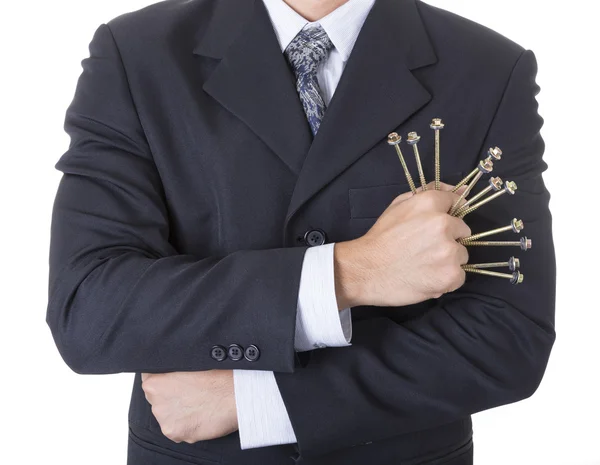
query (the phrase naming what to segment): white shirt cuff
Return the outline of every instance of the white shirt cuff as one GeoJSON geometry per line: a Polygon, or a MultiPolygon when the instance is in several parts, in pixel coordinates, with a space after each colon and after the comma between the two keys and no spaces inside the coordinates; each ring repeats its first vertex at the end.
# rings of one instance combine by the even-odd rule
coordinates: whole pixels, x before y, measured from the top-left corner
{"type": "Polygon", "coordinates": [[[346,308],[339,312],[335,291],[334,262],[334,243],[310,248],[306,251],[302,267],[299,290],[298,306],[296,316],[295,348],[297,352],[329,347],[338,347],[349,346],[352,334],[351,308],[346,308]]]}
{"type": "Polygon", "coordinates": [[[238,370],[233,370],[234,380],[234,389],[238,419],[240,442],[241,449],[246,449],[293,443],[297,442],[287,411],[272,371],[238,370]]]}

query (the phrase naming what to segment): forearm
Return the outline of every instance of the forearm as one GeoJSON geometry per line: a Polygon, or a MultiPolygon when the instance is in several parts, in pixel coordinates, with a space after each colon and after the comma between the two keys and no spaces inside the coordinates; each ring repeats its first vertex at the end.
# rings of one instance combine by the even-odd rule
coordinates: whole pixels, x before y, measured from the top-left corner
{"type": "Polygon", "coordinates": [[[480,411],[524,399],[533,393],[541,380],[554,340],[553,330],[536,325],[518,310],[496,299],[465,295],[466,298],[435,307],[418,319],[400,325],[385,317],[355,322],[353,345],[343,350],[328,349],[314,352],[309,363],[292,374],[276,373],[276,380],[285,403],[301,450],[305,456],[319,455],[358,444],[432,428],[461,419],[480,411]]]}
{"type": "MultiPolygon", "coordinates": [[[[305,253],[300,280],[294,344],[296,351],[308,351],[329,347],[340,347],[349,345],[352,333],[351,311],[348,307],[338,312],[334,287],[334,244],[327,244],[307,249],[305,253]]],[[[262,447],[296,442],[296,438],[272,371],[234,370],[236,404],[239,423],[240,444],[242,449],[262,447]]]]}
{"type": "MultiPolygon", "coordinates": [[[[90,45],[90,57],[84,59],[74,98],[66,113],[65,129],[72,141],[55,166],[63,173],[54,204],[51,230],[49,296],[47,320],[61,354],[74,370],[81,373],[162,372],[238,368],[287,371],[294,370],[294,329],[301,267],[306,247],[243,250],[219,254],[214,244],[202,246],[202,252],[181,255],[177,242],[178,228],[151,148],[134,103],[121,57],[109,27],[103,24],[96,31],[90,45]],[[215,344],[226,349],[232,343],[257,346],[260,352],[254,361],[226,359],[222,361],[210,351],[215,344]]],[[[198,221],[198,234],[219,241],[210,229],[217,227],[215,223],[198,221]]]]}
{"type": "MultiPolygon", "coordinates": [[[[127,250],[123,247],[105,247],[84,256],[52,262],[53,284],[50,291],[47,319],[61,354],[72,369],[80,373],[161,372],[238,368],[289,371],[294,369],[294,331],[299,278],[304,248],[237,252],[222,258],[213,257],[202,259],[187,255],[175,255],[156,258],[142,251],[127,250]],[[218,345],[226,349],[232,341],[245,348],[252,344],[258,347],[261,356],[255,361],[226,359],[221,361],[213,358],[212,347],[218,345]]],[[[66,238],[54,236],[54,244],[66,238]]]]}

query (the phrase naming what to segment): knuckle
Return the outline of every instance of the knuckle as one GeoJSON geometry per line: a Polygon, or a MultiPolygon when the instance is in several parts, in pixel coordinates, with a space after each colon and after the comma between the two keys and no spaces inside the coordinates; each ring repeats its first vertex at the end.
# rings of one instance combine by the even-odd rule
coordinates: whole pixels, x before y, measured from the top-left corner
{"type": "Polygon", "coordinates": [[[155,384],[150,381],[145,381],[143,382],[142,383],[142,388],[144,392],[148,395],[151,395],[155,393],[155,384]]]}
{"type": "Polygon", "coordinates": [[[405,192],[395,197],[391,203],[391,205],[395,205],[404,201],[408,199],[413,196],[412,192],[405,192]]]}
{"type": "Polygon", "coordinates": [[[435,191],[428,190],[419,194],[419,201],[422,207],[426,209],[431,209],[436,205],[437,201],[436,197],[433,192],[435,191]]]}
{"type": "Polygon", "coordinates": [[[462,220],[458,220],[461,222],[462,232],[462,237],[467,237],[472,235],[472,231],[470,227],[461,219],[462,220]]]}
{"type": "Polygon", "coordinates": [[[463,285],[465,280],[465,272],[459,267],[454,267],[449,273],[449,281],[450,279],[449,285],[454,291],[463,285]]]}
{"type": "Polygon", "coordinates": [[[162,424],[159,422],[160,427],[163,434],[165,436],[170,439],[175,441],[177,438],[177,432],[173,426],[172,424],[162,424]]]}
{"type": "Polygon", "coordinates": [[[456,267],[455,266],[453,274],[452,272],[453,282],[460,285],[464,282],[466,273],[462,269],[461,267],[456,267]]]}
{"type": "Polygon", "coordinates": [[[444,234],[448,230],[449,224],[449,216],[444,214],[436,214],[431,216],[432,227],[436,233],[440,234],[444,234]]]}
{"type": "Polygon", "coordinates": [[[455,246],[452,242],[448,241],[444,241],[439,243],[438,250],[438,255],[439,259],[445,262],[450,260],[454,257],[455,253],[455,246]]]}

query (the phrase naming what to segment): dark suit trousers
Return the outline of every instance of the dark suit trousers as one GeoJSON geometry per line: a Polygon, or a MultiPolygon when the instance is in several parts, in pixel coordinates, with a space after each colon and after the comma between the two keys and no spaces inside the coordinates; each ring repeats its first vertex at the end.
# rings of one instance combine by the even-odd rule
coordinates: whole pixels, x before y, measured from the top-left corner
{"type": "MultiPolygon", "coordinates": [[[[190,455],[174,450],[166,443],[157,444],[155,438],[140,437],[134,432],[130,430],[128,445],[128,465],[185,465],[189,464],[204,465],[255,465],[268,463],[272,465],[333,465],[329,458],[305,459],[288,456],[282,456],[277,462],[273,462],[272,448],[255,449],[251,451],[246,451],[252,458],[247,455],[229,459],[218,455],[200,458],[197,454],[190,455]]],[[[473,465],[473,456],[474,448],[472,439],[469,439],[466,443],[437,457],[421,457],[411,460],[400,460],[394,456],[394,448],[390,446],[390,453],[387,457],[381,447],[377,451],[376,457],[373,456],[373,450],[366,447],[357,448],[357,452],[343,459],[344,465],[354,465],[371,464],[375,458],[378,465],[473,465]]],[[[144,435],[143,430],[138,433],[144,435]]]]}

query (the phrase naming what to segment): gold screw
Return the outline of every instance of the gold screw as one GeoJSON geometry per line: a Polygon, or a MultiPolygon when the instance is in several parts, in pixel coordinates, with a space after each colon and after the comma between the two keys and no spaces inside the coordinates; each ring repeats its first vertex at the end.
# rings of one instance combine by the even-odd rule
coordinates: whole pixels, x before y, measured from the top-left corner
{"type": "Polygon", "coordinates": [[[395,147],[398,156],[402,166],[408,183],[413,194],[417,193],[416,187],[407,166],[399,145],[402,139],[400,135],[395,132],[393,132],[388,135],[388,144],[395,147]]]}
{"type": "Polygon", "coordinates": [[[477,167],[464,178],[457,184],[455,186],[452,190],[452,192],[455,192],[461,187],[471,180],[479,171],[479,167],[477,167]]]}
{"type": "Polygon", "coordinates": [[[478,168],[476,168],[464,177],[452,190],[452,192],[455,192],[471,180],[479,171],[479,166],[476,167],[478,168]]]}
{"type": "MultiPolygon", "coordinates": [[[[502,151],[499,147],[496,147],[488,149],[488,156],[482,161],[492,161],[492,159],[496,161],[501,160],[502,155],[502,151]]],[[[479,165],[471,172],[457,184],[453,188],[452,192],[455,192],[461,187],[470,181],[479,171],[479,165]]]]}
{"type": "Polygon", "coordinates": [[[461,218],[474,211],[485,204],[507,193],[511,195],[514,195],[517,189],[517,185],[512,181],[507,181],[504,186],[504,189],[486,198],[466,209],[461,211],[457,216],[461,218]]]}
{"type": "Polygon", "coordinates": [[[488,153],[488,157],[490,157],[494,159],[496,161],[500,161],[503,153],[501,149],[499,147],[495,147],[493,148],[489,148],[488,153]]]}
{"type": "Polygon", "coordinates": [[[463,269],[475,269],[494,268],[507,267],[514,272],[520,268],[520,260],[513,256],[506,262],[480,263],[482,264],[470,264],[462,265],[463,269]]]}
{"type": "Polygon", "coordinates": [[[470,199],[465,202],[456,212],[456,214],[460,214],[464,210],[465,210],[474,202],[478,200],[493,189],[496,193],[502,189],[503,182],[500,177],[492,177],[489,181],[489,186],[484,189],[470,199]]]}
{"type": "Polygon", "coordinates": [[[440,131],[445,126],[440,118],[434,118],[430,126],[435,132],[435,190],[441,190],[440,181],[441,172],[440,167],[440,131]]]}
{"type": "Polygon", "coordinates": [[[464,268],[464,271],[467,272],[496,277],[506,279],[510,279],[512,284],[521,284],[524,279],[524,275],[517,271],[516,271],[511,274],[505,273],[501,273],[490,271],[478,269],[472,269],[464,268]]]}
{"type": "Polygon", "coordinates": [[[524,228],[524,224],[522,220],[517,220],[515,217],[508,226],[503,227],[469,236],[464,238],[460,238],[458,242],[462,244],[475,241],[481,238],[511,230],[516,233],[518,233],[524,228]]]}
{"type": "Polygon", "coordinates": [[[449,212],[449,214],[454,216],[459,207],[460,203],[470,192],[484,174],[490,173],[493,169],[493,163],[490,159],[486,159],[479,162],[477,169],[479,171],[468,185],[464,192],[461,194],[459,198],[452,207],[449,212]]]}
{"type": "Polygon", "coordinates": [[[476,241],[466,242],[462,244],[468,247],[473,246],[517,246],[526,251],[532,247],[532,240],[526,237],[522,237],[519,241],[476,241]]]}
{"type": "Polygon", "coordinates": [[[423,191],[427,190],[426,184],[427,184],[425,179],[418,148],[418,143],[420,140],[420,136],[415,132],[410,132],[407,137],[407,143],[413,147],[416,162],[418,170],[419,176],[423,191]]]}

